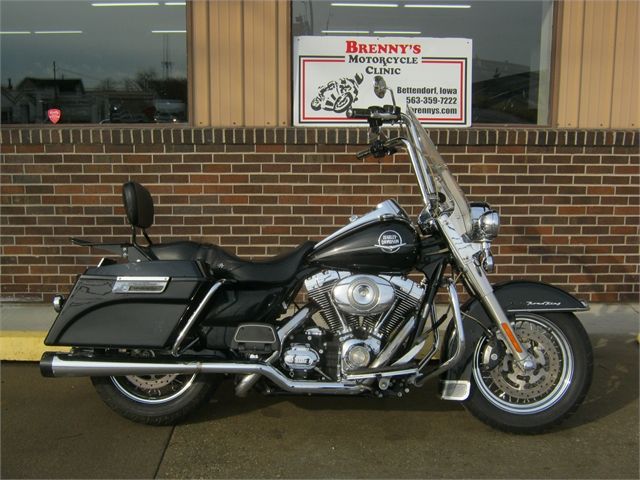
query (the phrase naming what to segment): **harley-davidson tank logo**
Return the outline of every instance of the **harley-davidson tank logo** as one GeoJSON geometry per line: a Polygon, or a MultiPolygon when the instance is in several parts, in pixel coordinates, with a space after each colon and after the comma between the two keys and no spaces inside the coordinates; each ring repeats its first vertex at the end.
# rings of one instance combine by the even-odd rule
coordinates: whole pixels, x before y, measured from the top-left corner
{"type": "Polygon", "coordinates": [[[382,233],[379,237],[378,242],[375,246],[380,248],[383,252],[388,253],[394,253],[398,251],[401,247],[406,245],[406,243],[403,243],[402,238],[398,232],[391,230],[387,230],[382,233]]]}

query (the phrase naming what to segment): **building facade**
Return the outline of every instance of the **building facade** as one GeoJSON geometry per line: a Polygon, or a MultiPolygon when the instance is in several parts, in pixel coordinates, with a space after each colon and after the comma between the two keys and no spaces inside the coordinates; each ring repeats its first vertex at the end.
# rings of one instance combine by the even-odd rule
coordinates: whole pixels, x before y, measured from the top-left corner
{"type": "MultiPolygon", "coordinates": [[[[414,215],[419,212],[419,194],[406,156],[361,162],[353,155],[367,143],[365,128],[292,128],[292,8],[299,8],[287,0],[260,1],[186,2],[188,123],[110,125],[19,125],[3,122],[1,130],[1,293],[3,301],[48,301],[53,294],[68,291],[76,275],[99,260],[99,254],[70,244],[69,237],[84,237],[102,241],[125,240],[129,233],[121,203],[121,184],[131,179],[147,185],[157,204],[156,222],[148,232],[156,242],[188,238],[221,245],[242,256],[260,258],[291,247],[307,239],[319,239],[385,198],[395,198],[414,215]]],[[[638,124],[640,117],[639,4],[620,0],[553,2],[549,57],[547,121],[539,125],[476,125],[468,129],[431,129],[432,137],[470,198],[496,206],[504,224],[496,246],[496,282],[518,277],[554,283],[591,302],[638,301],[639,287],[640,162],[638,124]]]]}

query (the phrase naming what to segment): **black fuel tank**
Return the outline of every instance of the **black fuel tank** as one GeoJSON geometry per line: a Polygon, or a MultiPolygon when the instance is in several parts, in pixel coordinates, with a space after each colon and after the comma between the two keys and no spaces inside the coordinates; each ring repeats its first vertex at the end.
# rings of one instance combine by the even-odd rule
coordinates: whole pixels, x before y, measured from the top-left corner
{"type": "Polygon", "coordinates": [[[337,235],[328,238],[326,242],[321,242],[309,257],[309,262],[327,268],[375,273],[403,273],[412,269],[415,265],[418,253],[418,234],[410,222],[402,218],[396,217],[387,219],[381,218],[375,221],[340,230],[337,235]]]}

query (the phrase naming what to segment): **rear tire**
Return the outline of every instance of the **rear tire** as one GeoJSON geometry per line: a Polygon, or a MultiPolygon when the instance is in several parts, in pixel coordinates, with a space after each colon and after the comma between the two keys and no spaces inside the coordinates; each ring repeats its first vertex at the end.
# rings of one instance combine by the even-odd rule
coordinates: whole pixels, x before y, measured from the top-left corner
{"type": "Polygon", "coordinates": [[[465,407],[476,417],[490,426],[510,433],[525,434],[542,433],[561,423],[574,413],[583,401],[591,384],[593,365],[593,355],[588,335],[576,317],[570,313],[517,313],[513,325],[523,345],[536,358],[537,368],[530,372],[523,372],[514,365],[511,354],[484,336],[477,342],[472,359],[471,395],[465,402],[465,407]]]}
{"type": "Polygon", "coordinates": [[[109,407],[122,416],[135,422],[159,426],[174,425],[191,413],[210,398],[217,386],[216,377],[199,374],[191,375],[158,375],[136,376],[102,377],[90,377],[97,392],[101,398],[109,407]]]}

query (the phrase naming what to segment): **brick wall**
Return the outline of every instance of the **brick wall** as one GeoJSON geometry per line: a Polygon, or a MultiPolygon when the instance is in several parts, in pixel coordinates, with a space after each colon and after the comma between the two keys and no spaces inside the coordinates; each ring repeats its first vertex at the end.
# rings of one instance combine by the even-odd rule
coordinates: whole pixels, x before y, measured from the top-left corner
{"type": "MultiPolygon", "coordinates": [[[[292,129],[88,128],[59,127],[38,129],[2,128],[1,133],[1,294],[4,301],[49,301],[54,292],[67,292],[76,274],[99,259],[86,248],[69,245],[71,235],[103,241],[126,240],[128,232],[121,204],[121,184],[132,178],[148,186],[156,203],[156,225],[148,231],[153,239],[163,242],[187,238],[220,244],[242,256],[257,258],[276,253],[310,238],[318,240],[345,223],[351,214],[361,214],[384,198],[395,198],[414,215],[419,211],[420,197],[406,156],[358,161],[353,154],[367,142],[365,129],[292,129]]],[[[466,130],[434,130],[430,132],[470,199],[491,202],[502,214],[503,229],[494,249],[498,268],[492,279],[526,278],[551,282],[594,302],[638,301],[639,167],[638,132],[531,129],[472,129],[466,130]]]]}

